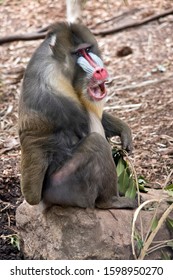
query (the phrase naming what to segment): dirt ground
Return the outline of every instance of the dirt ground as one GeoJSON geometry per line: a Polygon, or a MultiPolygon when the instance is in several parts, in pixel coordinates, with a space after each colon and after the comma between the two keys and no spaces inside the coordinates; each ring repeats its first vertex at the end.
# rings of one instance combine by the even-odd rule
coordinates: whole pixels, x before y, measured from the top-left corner
{"type": "MultiPolygon", "coordinates": [[[[110,82],[108,86],[109,97],[105,109],[127,121],[133,131],[134,151],[132,158],[137,174],[144,176],[151,188],[162,188],[173,167],[173,31],[173,14],[167,16],[140,26],[102,37],[96,36],[103,54],[104,61],[110,74],[110,82]],[[130,54],[124,56],[125,46],[130,54]]],[[[15,216],[16,207],[23,201],[20,191],[20,147],[17,133],[18,103],[21,83],[24,70],[34,50],[42,41],[21,41],[4,44],[0,48],[0,176],[0,259],[25,259],[22,252],[18,251],[17,247],[11,244],[16,233],[15,216]]],[[[148,0],[144,1],[138,0],[129,0],[129,6],[125,5],[123,0],[104,0],[92,1],[88,0],[84,6],[83,17],[84,23],[94,31],[113,28],[132,21],[138,21],[173,7],[173,2],[169,0],[148,0]]],[[[17,33],[25,33],[32,32],[56,21],[61,21],[65,19],[65,1],[41,0],[37,1],[33,0],[18,1],[13,0],[0,1],[0,16],[1,36],[9,35],[17,33]]],[[[173,179],[171,176],[166,183],[173,183],[173,179]]]]}

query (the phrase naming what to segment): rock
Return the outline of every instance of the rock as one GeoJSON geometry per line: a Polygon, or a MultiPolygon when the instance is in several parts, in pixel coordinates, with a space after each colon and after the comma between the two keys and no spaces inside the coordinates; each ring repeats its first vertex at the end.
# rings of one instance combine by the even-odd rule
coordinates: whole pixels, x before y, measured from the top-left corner
{"type": "MultiPolygon", "coordinates": [[[[16,217],[16,221],[20,237],[23,241],[23,249],[27,258],[34,259],[58,259],[56,260],[65,259],[133,259],[131,247],[131,227],[134,211],[130,210],[109,210],[91,209],[71,208],[73,207],[63,208],[58,206],[54,206],[44,213],[40,211],[40,206],[31,206],[24,201],[17,209],[16,217]]],[[[148,225],[153,215],[153,211],[142,211],[142,218],[144,227],[144,231],[148,231],[146,225],[148,225]]],[[[170,239],[170,234],[165,225],[157,236],[157,240],[161,240],[170,239]]],[[[154,255],[149,256],[149,258],[159,259],[161,253],[157,251],[154,255]]],[[[159,207],[159,212],[163,212],[165,207],[169,207],[164,205],[164,207],[159,207]]],[[[137,227],[139,227],[140,223],[138,220],[137,227]]]]}

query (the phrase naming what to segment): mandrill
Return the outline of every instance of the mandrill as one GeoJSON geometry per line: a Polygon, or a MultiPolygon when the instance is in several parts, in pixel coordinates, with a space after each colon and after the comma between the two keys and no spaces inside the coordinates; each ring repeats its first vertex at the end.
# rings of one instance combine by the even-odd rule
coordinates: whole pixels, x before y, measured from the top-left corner
{"type": "Polygon", "coordinates": [[[127,124],[103,111],[106,95],[105,82],[108,78],[108,73],[104,66],[96,40],[87,27],[77,24],[56,23],[51,29],[46,38],[33,55],[27,67],[24,77],[19,107],[19,132],[21,147],[21,186],[22,192],[27,202],[33,206],[41,201],[48,206],[55,204],[65,206],[76,206],[84,208],[91,207],[96,207],[104,209],[113,208],[136,208],[136,201],[125,197],[118,196],[116,168],[112,157],[111,148],[107,139],[113,136],[119,135],[122,143],[122,147],[128,151],[132,151],[132,142],[131,131],[127,124]]]}

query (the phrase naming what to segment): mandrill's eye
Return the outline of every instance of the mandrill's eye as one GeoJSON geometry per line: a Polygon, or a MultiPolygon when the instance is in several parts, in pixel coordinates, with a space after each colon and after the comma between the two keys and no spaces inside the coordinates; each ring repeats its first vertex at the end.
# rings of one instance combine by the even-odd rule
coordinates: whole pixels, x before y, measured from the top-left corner
{"type": "Polygon", "coordinates": [[[82,55],[81,51],[77,51],[73,53],[75,56],[79,57],[83,56],[82,55]]]}
{"type": "Polygon", "coordinates": [[[84,50],[88,53],[91,51],[91,47],[88,47],[84,50]]]}

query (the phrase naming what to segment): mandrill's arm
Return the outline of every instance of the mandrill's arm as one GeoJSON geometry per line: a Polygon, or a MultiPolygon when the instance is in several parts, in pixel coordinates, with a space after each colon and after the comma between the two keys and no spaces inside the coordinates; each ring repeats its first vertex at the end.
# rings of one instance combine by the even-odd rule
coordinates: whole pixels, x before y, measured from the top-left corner
{"type": "Polygon", "coordinates": [[[121,138],[122,148],[126,150],[131,153],[133,149],[133,147],[131,131],[128,125],[124,122],[118,118],[114,117],[109,114],[105,112],[103,114],[102,120],[102,124],[104,128],[106,136],[107,137],[119,136],[121,138]]]}

